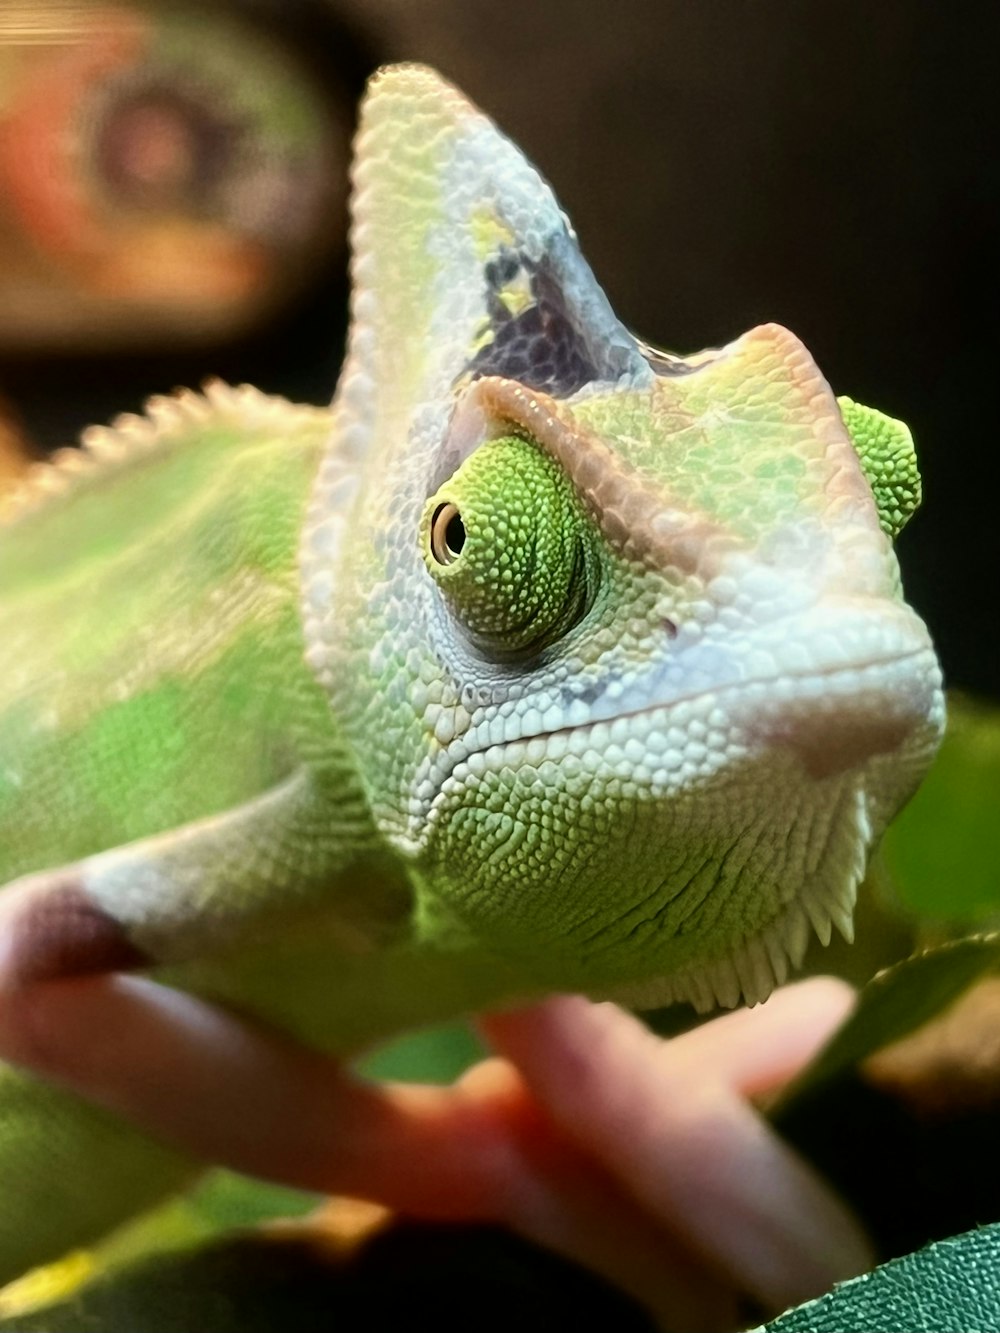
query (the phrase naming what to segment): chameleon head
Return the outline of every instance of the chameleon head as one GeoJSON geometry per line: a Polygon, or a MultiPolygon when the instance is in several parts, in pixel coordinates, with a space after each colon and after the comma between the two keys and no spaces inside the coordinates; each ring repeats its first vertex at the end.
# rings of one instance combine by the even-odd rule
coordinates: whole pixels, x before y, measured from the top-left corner
{"type": "Polygon", "coordinates": [[[361,140],[397,178],[386,201],[383,178],[359,180],[356,208],[355,329],[340,396],[341,436],[319,481],[303,557],[309,654],[336,700],[381,832],[412,865],[418,931],[442,947],[472,940],[514,962],[531,985],[625,995],[642,1003],[689,997],[699,1006],[761,999],[801,958],[811,933],[850,932],[855,893],[873,842],[921,778],[944,726],[940,674],[925,626],[903,600],[891,539],[918,500],[918,484],[906,427],[833,396],[801,342],[779,326],[757,328],[724,349],[683,360],[642,346],[617,323],[543,182],[487,120],[427,71],[410,69],[370,93],[361,140]],[[387,100],[409,99],[410,122],[425,115],[430,157],[381,113],[387,100]],[[391,321],[403,313],[420,328],[389,363],[391,321]],[[350,450],[383,456],[367,483],[352,483],[350,450]],[[353,502],[331,519],[331,489],[354,486],[353,502]],[[410,196],[420,216],[390,220],[410,196]],[[391,233],[396,251],[380,271],[391,233]],[[392,295],[400,272],[411,286],[392,295]]]}

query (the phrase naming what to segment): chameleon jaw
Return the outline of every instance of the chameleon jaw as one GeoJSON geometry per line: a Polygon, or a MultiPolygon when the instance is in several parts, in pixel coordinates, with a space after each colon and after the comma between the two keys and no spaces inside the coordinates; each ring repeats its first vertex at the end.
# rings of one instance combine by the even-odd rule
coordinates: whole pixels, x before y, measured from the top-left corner
{"type": "MultiPolygon", "coordinates": [[[[857,889],[864,876],[869,850],[887,821],[916,784],[937,741],[944,715],[939,675],[931,651],[922,649],[891,660],[832,670],[802,679],[822,688],[799,690],[799,710],[775,701],[773,689],[743,685],[621,715],[617,719],[518,737],[463,756],[451,767],[437,794],[445,807],[463,802],[463,795],[492,773],[536,772],[567,760],[573,773],[599,762],[592,779],[636,780],[646,768],[653,803],[667,799],[669,786],[711,779],[711,773],[686,775],[688,755],[678,754],[669,773],[669,751],[660,754],[671,730],[699,731],[725,712],[733,729],[727,761],[736,762],[736,745],[763,765],[744,789],[744,797],[785,809],[803,797],[807,815],[814,783],[820,807],[832,804],[828,832],[817,855],[802,853],[802,834],[791,840],[797,822],[772,835],[772,848],[799,846],[778,876],[768,874],[768,897],[754,907],[753,879],[744,882],[750,933],[744,938],[706,923],[705,960],[694,963],[680,918],[673,920],[669,895],[650,914],[617,927],[603,953],[642,930],[650,941],[658,935],[664,958],[680,947],[676,964],[662,968],[648,953],[637,983],[611,979],[582,989],[643,1009],[689,1000],[698,1011],[762,1002],[802,961],[813,933],[826,945],[835,929],[850,941],[857,889]],[[837,723],[847,708],[848,740],[837,748],[837,723]],[[766,755],[779,761],[780,788],[766,755]],[[827,755],[822,765],[815,763],[817,752],[827,755]]],[[[490,851],[495,871],[508,853],[502,838],[490,851]]],[[[422,826],[429,833],[446,812],[438,803],[422,826]]],[[[567,924],[574,911],[573,898],[564,896],[561,919],[567,924]]],[[[672,831],[661,828],[663,854],[670,856],[672,831]]]]}

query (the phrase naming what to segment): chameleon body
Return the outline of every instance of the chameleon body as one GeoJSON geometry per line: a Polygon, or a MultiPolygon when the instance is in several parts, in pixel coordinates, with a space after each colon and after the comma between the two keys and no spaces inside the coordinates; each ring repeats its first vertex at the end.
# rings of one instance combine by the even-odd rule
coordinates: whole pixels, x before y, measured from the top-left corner
{"type": "Polygon", "coordinates": [[[429,69],[401,65],[377,75],[363,105],[354,178],[352,319],[347,358],[332,410],[305,408],[224,386],[152,402],[146,417],[122,419],[36,472],[11,499],[0,535],[0,898],[0,1047],[13,1062],[0,1074],[0,1276],[9,1277],[95,1235],[184,1181],[192,1166],[113,1118],[13,1067],[32,1061],[22,1016],[34,983],[131,968],[236,1005],[324,1049],[346,1054],[408,1026],[559,989],[645,1002],[756,1003],[799,962],[811,933],[850,932],[854,895],[871,845],[926,770],[944,724],[939,670],[925,627],[903,600],[891,539],[919,500],[919,483],[906,427],[832,394],[801,342],[779,326],[757,328],[726,347],[684,359],[644,346],[613,315],[546,183],[487,119],[429,69]]]}

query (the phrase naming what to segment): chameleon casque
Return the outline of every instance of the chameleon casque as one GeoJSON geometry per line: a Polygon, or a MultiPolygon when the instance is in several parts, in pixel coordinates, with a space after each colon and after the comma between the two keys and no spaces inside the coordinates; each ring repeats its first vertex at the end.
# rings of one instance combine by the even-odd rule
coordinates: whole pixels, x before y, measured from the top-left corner
{"type": "Polygon", "coordinates": [[[9,500],[0,540],[0,1048],[11,1062],[0,1073],[0,1278],[93,1238],[186,1180],[192,1164],[102,1111],[18,1068],[32,1064],[31,987],[132,968],[247,1011],[326,1051],[348,1054],[407,1027],[551,991],[576,990],[640,1004],[760,1002],[801,958],[811,934],[850,933],[854,897],[871,846],[926,770],[944,726],[940,671],[924,624],[904,602],[891,540],[919,501],[919,480],[907,428],[832,393],[802,343],[778,325],[758,327],[724,348],[682,358],[643,345],[614,317],[547,185],[493,124],[429,69],[398,65],[375,76],[362,108],[354,178],[352,315],[347,357],[332,410],[293,406],[249,389],[210,388],[158,400],[35,470],[9,500]]]}

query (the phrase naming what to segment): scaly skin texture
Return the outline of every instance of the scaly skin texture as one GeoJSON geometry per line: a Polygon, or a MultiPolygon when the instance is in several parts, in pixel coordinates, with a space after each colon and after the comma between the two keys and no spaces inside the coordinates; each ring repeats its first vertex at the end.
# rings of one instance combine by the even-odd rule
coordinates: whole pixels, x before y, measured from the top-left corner
{"type": "Polygon", "coordinates": [[[872,489],[882,528],[894,540],[921,501],[921,481],[909,429],[904,423],[855,402],[848,397],[842,396],[836,400],[866,476],[872,489]]]}
{"type": "MultiPolygon", "coordinates": [[[[343,1053],[415,1023],[559,989],[707,1006],[761,1000],[800,958],[810,933],[846,932],[869,848],[927,767],[944,723],[939,671],[925,627],[903,601],[890,539],[916,505],[919,485],[906,429],[850,402],[841,409],[801,342],[776,325],[755,329],[727,347],[684,360],[643,346],[614,318],[546,184],[492,124],[429,70],[402,65],[377,76],[363,107],[355,173],[352,331],[333,415],[222,388],[158,403],[41,473],[14,500],[0,538],[0,880],[6,879],[0,960],[0,1051],[30,1065],[31,1045],[18,1021],[36,985],[130,967],[237,1005],[322,1048],[343,1053]]],[[[0,1270],[5,1277],[87,1239],[183,1180],[190,1167],[99,1112],[10,1068],[0,1074],[0,1198],[0,1270]]]]}
{"type": "Polygon", "coordinates": [[[0,788],[0,880],[53,864],[53,847],[68,861],[230,808],[270,788],[294,770],[297,759],[292,737],[301,720],[300,694],[310,686],[302,660],[295,563],[305,493],[330,426],[329,414],[317,409],[289,409],[255,394],[219,390],[199,411],[215,413],[190,447],[200,418],[196,398],[158,407],[159,427],[138,421],[92,436],[88,469],[64,459],[65,489],[17,498],[0,547],[0,636],[3,670],[0,752],[7,779],[0,788]]]}

